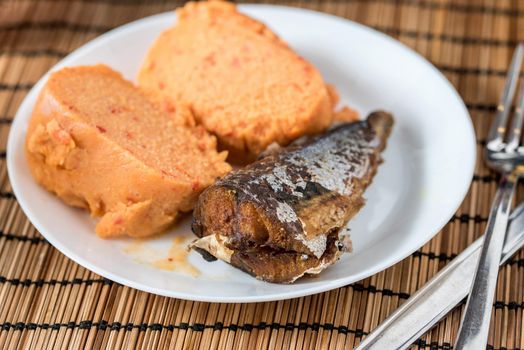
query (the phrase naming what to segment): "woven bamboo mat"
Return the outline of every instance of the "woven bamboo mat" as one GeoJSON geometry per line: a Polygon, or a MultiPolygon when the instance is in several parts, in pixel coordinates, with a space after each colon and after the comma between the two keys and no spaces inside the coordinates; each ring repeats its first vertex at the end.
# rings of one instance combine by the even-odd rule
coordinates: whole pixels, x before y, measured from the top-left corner
{"type": "MultiPolygon", "coordinates": [[[[77,265],[52,247],[30,224],[13,196],[7,175],[5,161],[6,140],[13,116],[28,90],[55,63],[74,49],[110,29],[136,19],[175,8],[181,2],[105,0],[23,0],[15,2],[0,2],[0,348],[171,348],[175,349],[214,348],[351,349],[380,322],[483,231],[496,184],[496,176],[488,170],[479,157],[470,191],[457,213],[439,234],[417,252],[389,269],[362,281],[330,292],[287,301],[252,304],[218,304],[191,302],[152,295],[113,283],[77,265]]],[[[475,125],[479,151],[483,145],[515,42],[524,39],[524,1],[408,0],[348,0],[310,1],[285,1],[286,5],[309,8],[334,14],[368,25],[397,38],[429,59],[448,77],[466,102],[475,125]]],[[[524,349],[524,250],[501,269],[493,311],[489,349],[524,349]]],[[[461,312],[459,307],[412,347],[423,349],[449,349],[456,334],[461,312]]],[[[518,194],[519,199],[524,198],[522,186],[518,194]]]]}

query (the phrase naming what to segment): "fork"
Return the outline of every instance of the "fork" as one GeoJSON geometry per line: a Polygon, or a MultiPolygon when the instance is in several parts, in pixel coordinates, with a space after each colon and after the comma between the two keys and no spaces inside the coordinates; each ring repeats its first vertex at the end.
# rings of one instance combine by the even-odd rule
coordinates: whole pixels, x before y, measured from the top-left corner
{"type": "Polygon", "coordinates": [[[524,43],[519,43],[515,49],[495,118],[491,127],[485,149],[485,159],[488,166],[501,173],[501,177],[495,198],[491,208],[484,237],[483,247],[477,264],[477,268],[460,327],[454,349],[468,349],[477,350],[486,348],[493,301],[501,256],[512,200],[518,180],[524,173],[524,147],[520,145],[524,112],[524,84],[521,84],[517,105],[509,131],[507,129],[508,120],[518,81],[524,53],[524,43]]]}

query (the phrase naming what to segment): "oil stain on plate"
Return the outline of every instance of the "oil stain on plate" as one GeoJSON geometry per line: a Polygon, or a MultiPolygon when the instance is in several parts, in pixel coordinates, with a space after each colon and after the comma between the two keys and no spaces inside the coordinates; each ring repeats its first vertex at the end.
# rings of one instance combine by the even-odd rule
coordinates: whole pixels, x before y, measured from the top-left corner
{"type": "Polygon", "coordinates": [[[171,245],[167,251],[157,248],[152,247],[147,244],[149,240],[139,239],[134,240],[123,248],[124,253],[132,256],[135,261],[139,263],[144,264],[156,269],[168,271],[173,271],[190,275],[191,276],[196,277],[200,275],[200,271],[188,261],[189,252],[187,248],[189,242],[186,237],[178,236],[172,239],[171,245]]]}

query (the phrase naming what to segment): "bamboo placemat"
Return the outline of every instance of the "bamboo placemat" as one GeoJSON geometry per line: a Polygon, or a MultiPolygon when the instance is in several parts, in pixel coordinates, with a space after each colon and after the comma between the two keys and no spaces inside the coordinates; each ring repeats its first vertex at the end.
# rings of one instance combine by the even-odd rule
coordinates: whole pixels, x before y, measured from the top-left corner
{"type": "MultiPolygon", "coordinates": [[[[327,293],[286,301],[251,304],[216,304],[185,301],[156,296],[113,283],[77,265],[52,247],[33,227],[24,215],[12,193],[5,165],[6,141],[13,116],[26,93],[50,67],[74,49],[110,29],[138,18],[173,9],[182,2],[105,0],[23,0],[0,3],[0,348],[171,348],[175,349],[214,348],[351,349],[380,322],[483,231],[496,186],[496,177],[482,162],[480,155],[513,49],[517,41],[524,40],[524,1],[390,0],[371,0],[285,1],[286,5],[309,8],[334,14],[368,25],[397,38],[429,59],[447,76],[466,102],[477,132],[479,157],[470,191],[457,213],[437,236],[411,256],[390,268],[365,280],[327,293]]],[[[494,306],[489,345],[491,349],[524,349],[524,252],[520,251],[501,269],[494,306]]],[[[459,307],[413,346],[420,349],[450,349],[457,331],[461,311],[459,307]]],[[[523,187],[519,187],[518,198],[523,199],[523,187]]]]}

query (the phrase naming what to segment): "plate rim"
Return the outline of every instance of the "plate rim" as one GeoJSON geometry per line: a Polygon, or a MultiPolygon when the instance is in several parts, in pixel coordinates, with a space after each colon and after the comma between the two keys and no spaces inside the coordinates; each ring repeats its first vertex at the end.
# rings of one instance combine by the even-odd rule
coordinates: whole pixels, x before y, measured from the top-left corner
{"type": "Polygon", "coordinates": [[[100,35],[76,49],[52,66],[38,81],[27,94],[18,108],[9,132],[6,153],[7,171],[13,192],[19,204],[27,218],[43,237],[59,251],[70,259],[87,269],[114,282],[143,291],[163,296],[195,301],[226,303],[246,303],[282,300],[300,297],[324,292],[350,284],[378,273],[403,260],[430,240],[449,222],[449,218],[457,211],[470,188],[477,158],[476,137],[471,117],[461,97],[449,80],[430,62],[422,55],[396,39],[375,29],[351,20],[326,13],[307,9],[279,5],[259,4],[238,4],[239,11],[263,9],[270,10],[299,12],[305,14],[318,16],[363,30],[380,37],[395,45],[405,53],[413,57],[435,73],[453,95],[467,117],[465,121],[470,133],[463,138],[469,138],[469,151],[469,169],[464,174],[460,198],[457,194],[456,205],[449,209],[447,214],[438,227],[418,241],[414,250],[407,249],[405,253],[389,259],[384,259],[377,262],[372,266],[351,277],[345,277],[328,281],[324,283],[286,292],[252,296],[196,296],[186,293],[149,286],[121,276],[101,267],[92,264],[70,250],[51,234],[46,234],[38,218],[29,209],[21,186],[13,175],[15,158],[11,150],[16,141],[13,130],[17,130],[20,123],[19,113],[32,97],[40,91],[50,73],[63,65],[64,60],[71,60],[98,45],[109,37],[133,27],[167,15],[172,15],[173,11],[169,11],[142,18],[125,24],[100,35]]]}

